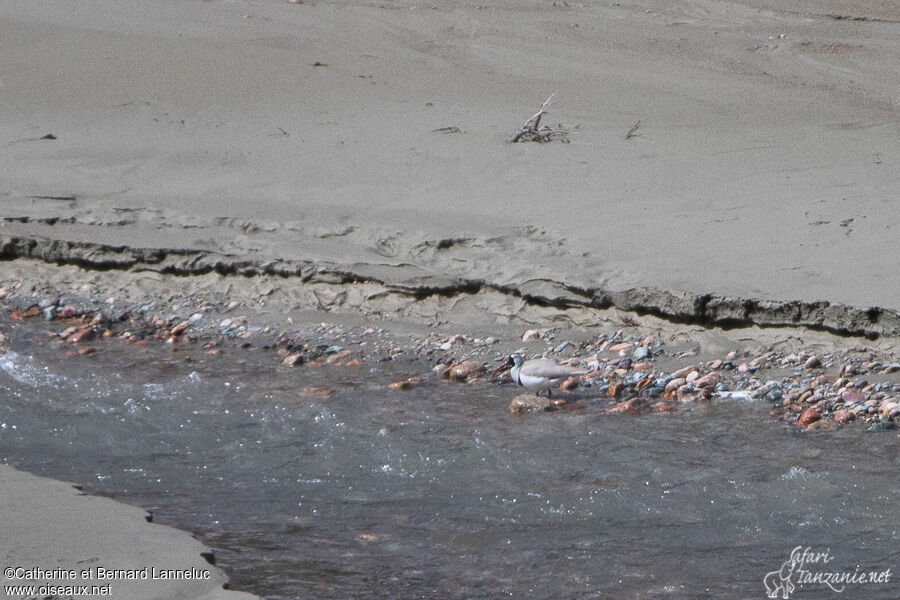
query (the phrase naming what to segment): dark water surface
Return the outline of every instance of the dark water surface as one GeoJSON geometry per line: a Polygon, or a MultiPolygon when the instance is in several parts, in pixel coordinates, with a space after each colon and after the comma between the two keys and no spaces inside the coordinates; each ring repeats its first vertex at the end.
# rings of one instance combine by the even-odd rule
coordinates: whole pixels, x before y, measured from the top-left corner
{"type": "MultiPolygon", "coordinates": [[[[675,414],[640,417],[604,416],[602,400],[580,412],[513,417],[506,407],[517,389],[487,384],[460,385],[434,381],[405,392],[387,389],[389,381],[430,370],[427,362],[372,366],[277,369],[275,353],[244,352],[192,363],[166,349],[137,356],[133,347],[110,342],[101,356],[71,358],[19,329],[14,335],[13,352],[0,356],[0,460],[36,473],[81,483],[89,490],[154,510],[155,520],[189,530],[215,549],[219,564],[232,576],[232,586],[274,599],[425,598],[765,598],[764,574],[779,569],[797,545],[831,553],[827,566],[806,565],[808,570],[846,571],[900,568],[900,445],[896,433],[867,433],[862,426],[807,436],[764,417],[768,407],[759,403],[722,403],[675,414]],[[322,399],[299,391],[309,386],[330,386],[336,393],[322,399]]],[[[848,585],[842,597],[821,584],[798,586],[791,598],[865,598],[895,600],[900,596],[900,572],[888,584],[848,585]]]]}

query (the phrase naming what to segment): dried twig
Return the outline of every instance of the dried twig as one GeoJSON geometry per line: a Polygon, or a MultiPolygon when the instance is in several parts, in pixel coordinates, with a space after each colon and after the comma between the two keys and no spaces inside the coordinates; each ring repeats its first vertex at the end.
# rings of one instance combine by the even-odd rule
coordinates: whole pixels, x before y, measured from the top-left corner
{"type": "Polygon", "coordinates": [[[631,128],[625,136],[626,141],[634,136],[635,136],[636,132],[639,127],[642,121],[638,120],[631,128]]]}
{"type": "Polygon", "coordinates": [[[543,102],[539,110],[526,121],[514,137],[510,139],[510,143],[514,143],[526,141],[530,141],[542,143],[558,140],[564,142],[568,142],[568,136],[569,132],[562,128],[562,126],[552,127],[546,125],[540,126],[541,117],[545,114],[549,114],[547,110],[553,103],[554,93],[543,102]]]}

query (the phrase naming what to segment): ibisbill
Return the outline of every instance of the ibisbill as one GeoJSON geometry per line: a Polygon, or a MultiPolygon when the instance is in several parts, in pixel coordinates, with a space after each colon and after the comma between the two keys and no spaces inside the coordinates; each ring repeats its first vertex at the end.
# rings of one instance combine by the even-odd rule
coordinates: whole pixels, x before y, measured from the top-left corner
{"type": "Polygon", "coordinates": [[[539,359],[525,360],[520,354],[512,354],[494,372],[495,374],[510,367],[510,376],[515,383],[536,390],[536,394],[546,389],[548,397],[552,397],[551,388],[556,386],[565,379],[571,376],[584,374],[588,371],[574,367],[559,364],[549,359],[539,359]]]}

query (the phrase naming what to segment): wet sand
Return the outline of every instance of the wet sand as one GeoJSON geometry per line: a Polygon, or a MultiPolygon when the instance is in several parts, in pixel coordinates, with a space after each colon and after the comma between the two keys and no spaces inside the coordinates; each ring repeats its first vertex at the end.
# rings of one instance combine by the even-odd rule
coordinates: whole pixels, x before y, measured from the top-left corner
{"type": "Polygon", "coordinates": [[[256,596],[222,589],[228,580],[224,573],[205,560],[202,554],[212,555],[210,551],[188,534],[169,527],[149,523],[149,515],[141,509],[103,498],[85,495],[69,484],[31,475],[0,464],[0,518],[4,524],[4,533],[0,547],[4,562],[3,586],[39,586],[46,585],[77,589],[86,585],[91,591],[23,591],[20,595],[4,587],[4,597],[58,597],[81,596],[140,599],[195,598],[209,600],[250,600],[256,596]],[[109,579],[118,571],[146,571],[148,579],[109,579]]]}

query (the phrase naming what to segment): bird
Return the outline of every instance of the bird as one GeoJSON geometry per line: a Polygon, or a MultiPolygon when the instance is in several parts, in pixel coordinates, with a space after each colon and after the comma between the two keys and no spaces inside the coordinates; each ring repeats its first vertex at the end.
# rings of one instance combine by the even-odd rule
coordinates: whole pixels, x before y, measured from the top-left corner
{"type": "Polygon", "coordinates": [[[548,398],[552,397],[551,388],[559,384],[562,380],[571,376],[584,374],[588,371],[569,366],[561,365],[549,359],[538,359],[526,360],[520,355],[514,354],[509,356],[506,362],[498,368],[496,372],[511,366],[510,375],[513,381],[520,385],[534,389],[538,395],[541,390],[547,390],[548,398]]]}

